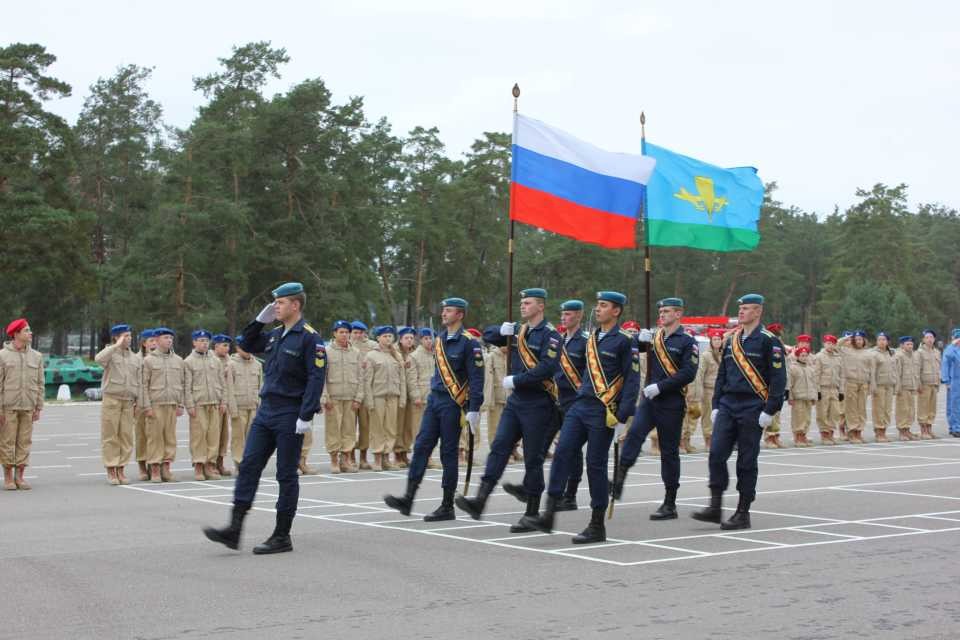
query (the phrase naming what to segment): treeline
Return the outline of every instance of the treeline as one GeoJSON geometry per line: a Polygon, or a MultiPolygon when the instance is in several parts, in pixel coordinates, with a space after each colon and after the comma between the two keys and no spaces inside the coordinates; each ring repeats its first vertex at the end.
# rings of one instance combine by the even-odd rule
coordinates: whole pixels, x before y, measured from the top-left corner
{"type": "MultiPolygon", "coordinates": [[[[301,279],[308,289],[308,317],[321,329],[339,317],[408,324],[429,323],[443,297],[457,293],[471,300],[470,323],[493,322],[504,318],[510,155],[510,135],[485,131],[460,158],[452,158],[435,127],[423,126],[399,135],[386,119],[370,122],[360,96],[337,102],[321,78],[307,79],[270,98],[263,93],[268,80],[279,77],[288,55],[265,41],[238,46],[214,69],[192,81],[206,101],[187,129],[164,126],[162,108],[145,91],[153,69],[128,64],[90,86],[77,122],[69,124],[49,110],[49,102],[71,94],[72,87],[48,74],[56,56],[37,43],[0,46],[0,266],[4,275],[0,303],[6,317],[28,316],[36,332],[54,335],[54,350],[62,350],[65,333],[83,328],[105,339],[109,324],[122,320],[141,328],[165,323],[184,333],[196,326],[235,333],[261,305],[277,282],[301,279]]],[[[858,327],[900,334],[931,326],[943,330],[960,320],[960,221],[955,210],[932,204],[908,211],[906,185],[858,190],[858,204],[823,217],[778,202],[770,183],[762,214],[760,247],[753,253],[718,254],[682,249],[653,249],[654,296],[683,295],[691,314],[733,314],[738,293],[757,290],[768,296],[768,319],[784,322],[788,334],[858,327]]],[[[643,319],[643,252],[604,250],[517,225],[515,286],[545,286],[557,302],[570,296],[590,299],[597,288],[620,288],[632,298],[628,315],[643,319]]]]}

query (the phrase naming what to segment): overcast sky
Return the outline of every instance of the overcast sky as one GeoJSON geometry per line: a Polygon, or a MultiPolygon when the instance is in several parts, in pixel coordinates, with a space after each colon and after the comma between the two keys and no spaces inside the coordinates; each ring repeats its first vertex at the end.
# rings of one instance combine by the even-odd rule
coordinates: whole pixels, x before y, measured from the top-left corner
{"type": "Polygon", "coordinates": [[[338,103],[350,96],[364,96],[368,118],[387,117],[400,135],[417,125],[437,126],[451,156],[460,156],[483,131],[510,131],[513,82],[521,85],[520,111],[612,151],[639,150],[641,109],[646,112],[648,140],[699,159],[726,166],[755,165],[764,181],[778,181],[780,200],[823,215],[855,201],[855,190],[879,182],[909,184],[911,203],[936,202],[960,208],[955,155],[960,145],[960,32],[960,3],[867,1],[741,2],[558,2],[519,0],[406,0],[353,2],[127,1],[6,3],[0,23],[0,43],[39,42],[59,58],[50,73],[72,84],[74,95],[49,106],[74,123],[90,84],[128,62],[155,68],[150,94],[162,104],[166,123],[185,127],[204,98],[192,90],[192,77],[212,72],[233,45],[264,39],[286,48],[291,58],[281,80],[270,84],[271,95],[311,76],[323,78],[338,103]]]}

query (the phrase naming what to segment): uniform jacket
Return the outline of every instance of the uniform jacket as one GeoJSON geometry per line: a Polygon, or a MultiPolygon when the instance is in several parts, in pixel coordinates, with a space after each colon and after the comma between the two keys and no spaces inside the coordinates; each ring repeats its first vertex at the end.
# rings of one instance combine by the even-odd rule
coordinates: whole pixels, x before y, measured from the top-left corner
{"type": "Polygon", "coordinates": [[[435,354],[425,349],[422,345],[418,345],[416,349],[408,357],[409,366],[406,370],[408,398],[412,401],[418,400],[425,402],[430,392],[430,382],[433,376],[435,367],[435,354]]]}
{"type": "Polygon", "coordinates": [[[368,402],[375,398],[386,397],[399,397],[399,406],[404,408],[406,401],[406,374],[403,363],[399,356],[390,351],[385,351],[379,346],[371,350],[365,356],[366,363],[364,396],[368,402]]]}
{"type": "Polygon", "coordinates": [[[185,406],[189,409],[205,405],[218,405],[225,401],[224,389],[225,385],[225,371],[218,358],[210,351],[202,354],[194,350],[184,361],[184,384],[185,406]]]}
{"type": "MultiPolygon", "coordinates": [[[[593,330],[596,336],[601,368],[608,382],[611,382],[619,376],[623,377],[624,382],[621,392],[611,405],[618,422],[626,423],[635,411],[639,394],[640,380],[640,352],[635,338],[626,332],[617,324],[601,338],[599,327],[593,330]]],[[[577,395],[578,398],[596,398],[595,387],[587,365],[582,383],[577,395]]]]}
{"type": "MultiPolygon", "coordinates": [[[[559,350],[562,339],[559,334],[549,322],[542,320],[538,325],[527,328],[525,339],[531,352],[537,356],[537,365],[528,370],[522,360],[516,345],[516,335],[511,338],[510,361],[509,375],[513,375],[514,393],[509,396],[517,401],[540,400],[545,396],[550,397],[542,382],[552,380],[559,369],[559,350]]],[[[500,335],[500,325],[486,327],[483,341],[499,347],[507,345],[507,337],[500,335]]],[[[521,328],[518,324],[514,334],[519,334],[521,328]]]]}
{"type": "Polygon", "coordinates": [[[816,354],[813,362],[818,382],[820,389],[824,391],[831,390],[838,390],[843,393],[845,386],[845,380],[843,364],[843,357],[838,350],[831,353],[825,348],[816,354]]]}
{"type": "Polygon", "coordinates": [[[101,384],[103,396],[127,400],[140,401],[142,376],[142,360],[139,353],[134,353],[128,348],[121,347],[118,342],[105,347],[95,356],[95,360],[103,369],[103,376],[101,384]]]}
{"type": "MultiPolygon", "coordinates": [[[[448,334],[446,329],[440,332],[435,342],[441,343],[453,374],[461,384],[468,384],[468,395],[466,411],[471,412],[477,412],[483,404],[484,396],[483,390],[485,369],[482,348],[479,342],[464,332],[462,327],[452,334],[448,334]]],[[[445,394],[449,397],[449,393],[444,383],[438,366],[431,381],[430,387],[432,392],[439,392],[445,394]]]]}
{"type": "Polygon", "coordinates": [[[701,353],[701,364],[704,368],[703,377],[703,385],[704,389],[714,389],[719,368],[720,360],[721,356],[719,351],[715,351],[711,348],[709,348],[701,353]]]}
{"type": "MultiPolygon", "coordinates": [[[[768,391],[768,396],[762,411],[771,416],[779,412],[782,407],[786,381],[783,347],[781,341],[772,333],[766,330],[761,324],[748,336],[741,336],[741,344],[746,355],[766,384],[768,391]]],[[[727,394],[753,395],[759,399],[753,388],[741,372],[733,356],[731,342],[739,334],[733,333],[725,340],[722,355],[722,360],[717,379],[713,401],[713,408],[719,408],[720,399],[727,394]]]]}
{"type": "MultiPolygon", "coordinates": [[[[587,332],[581,330],[568,337],[566,333],[561,334],[562,350],[566,351],[571,363],[580,375],[581,381],[585,373],[586,363],[585,351],[588,336],[587,332]]],[[[565,409],[575,400],[578,389],[573,387],[562,367],[558,364],[558,370],[555,378],[557,382],[559,394],[559,405],[565,409]]]]}
{"type": "Polygon", "coordinates": [[[940,385],[941,363],[941,352],[935,348],[921,344],[916,353],[919,359],[919,369],[920,381],[922,385],[940,385]]]}
{"type": "Polygon", "coordinates": [[[506,357],[499,348],[492,348],[485,357],[484,402],[484,407],[488,409],[495,405],[505,405],[510,392],[502,387],[502,382],[507,373],[507,364],[506,357]]]}
{"type": "Polygon", "coordinates": [[[184,360],[172,351],[164,353],[158,349],[152,352],[144,359],[143,370],[143,391],[142,396],[144,409],[148,409],[155,405],[184,405],[184,385],[185,367],[184,360]]]}
{"type": "Polygon", "coordinates": [[[0,353],[0,403],[2,410],[41,410],[44,403],[44,375],[43,358],[40,352],[28,347],[22,352],[14,348],[14,342],[6,342],[0,353]]]}
{"type": "MultiPolygon", "coordinates": [[[[650,369],[647,379],[647,384],[657,384],[660,390],[660,394],[654,398],[654,402],[679,402],[683,397],[683,388],[695,382],[699,366],[699,347],[696,340],[683,331],[682,327],[678,327],[673,333],[666,337],[664,341],[667,352],[677,370],[672,376],[665,370],[656,354],[654,343],[639,343],[639,349],[641,353],[652,352],[652,357],[648,358],[650,369]]],[[[658,333],[664,329],[657,329],[658,333]]]]}
{"type": "Polygon", "coordinates": [[[845,382],[847,384],[871,384],[872,373],[874,366],[874,351],[865,347],[861,349],[857,349],[850,346],[841,346],[840,350],[843,362],[843,367],[845,382]]]}
{"type": "Polygon", "coordinates": [[[361,363],[364,357],[360,350],[350,344],[345,348],[341,348],[335,341],[326,346],[327,368],[325,384],[321,400],[322,404],[332,401],[352,400],[360,403],[364,402],[364,389],[361,363]]]}
{"type": "Polygon", "coordinates": [[[898,394],[902,391],[914,392],[918,390],[920,386],[919,365],[919,358],[915,352],[908,353],[899,348],[895,353],[894,360],[895,393],[898,394]]]}
{"type": "Polygon", "coordinates": [[[261,404],[259,396],[263,381],[263,366],[255,357],[244,358],[238,354],[232,354],[229,359],[227,370],[228,387],[230,391],[228,402],[229,410],[231,415],[236,415],[240,409],[246,410],[255,409],[261,404]]]}
{"type": "Polygon", "coordinates": [[[808,357],[807,364],[802,363],[798,360],[794,360],[789,367],[789,396],[790,400],[798,400],[817,401],[819,390],[816,368],[812,362],[812,358],[808,357]]]}
{"type": "Polygon", "coordinates": [[[878,387],[896,387],[896,373],[894,363],[894,355],[892,350],[888,349],[881,350],[879,347],[874,347],[871,351],[873,356],[872,385],[872,390],[878,387]]]}

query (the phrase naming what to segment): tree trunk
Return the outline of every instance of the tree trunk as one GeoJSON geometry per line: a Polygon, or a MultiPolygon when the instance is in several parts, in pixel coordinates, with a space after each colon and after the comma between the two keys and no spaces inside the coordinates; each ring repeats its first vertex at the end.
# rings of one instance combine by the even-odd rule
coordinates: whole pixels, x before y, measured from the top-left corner
{"type": "Polygon", "coordinates": [[[422,295],[424,271],[425,248],[426,242],[424,238],[421,238],[419,245],[415,296],[414,297],[414,307],[412,317],[415,322],[419,320],[422,316],[421,312],[422,304],[422,295]]]}

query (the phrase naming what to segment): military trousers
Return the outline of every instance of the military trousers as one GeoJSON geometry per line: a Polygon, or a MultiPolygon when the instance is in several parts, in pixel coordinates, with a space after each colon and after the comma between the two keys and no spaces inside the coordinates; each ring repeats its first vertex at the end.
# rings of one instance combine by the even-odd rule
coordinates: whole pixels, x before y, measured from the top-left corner
{"type": "Polygon", "coordinates": [[[488,456],[482,481],[487,483],[496,484],[501,478],[515,446],[519,442],[523,442],[525,472],[523,482],[523,486],[528,495],[539,496],[544,489],[543,463],[544,459],[543,442],[550,424],[555,418],[558,408],[550,396],[545,392],[532,398],[519,399],[515,393],[509,397],[497,428],[497,432],[488,456]]]}
{"type": "Polygon", "coordinates": [[[247,409],[238,409],[237,413],[231,416],[231,451],[232,459],[237,467],[241,464],[246,441],[252,422],[256,414],[257,408],[251,408],[247,409]]]}
{"type": "Polygon", "coordinates": [[[176,438],[177,406],[170,404],[152,406],[153,417],[147,417],[146,427],[147,445],[147,463],[152,464],[159,464],[165,462],[172,462],[176,456],[177,443],[176,438]]]}
{"type": "Polygon", "coordinates": [[[848,431],[859,431],[863,429],[866,423],[867,417],[867,398],[869,390],[869,384],[865,382],[847,382],[845,387],[844,412],[846,420],[846,427],[848,431]]]}
{"type": "Polygon", "coordinates": [[[615,430],[606,426],[606,408],[598,399],[589,397],[578,397],[565,414],[558,443],[550,472],[548,495],[555,498],[561,497],[568,486],[577,456],[586,444],[586,468],[592,509],[605,509],[609,503],[609,484],[608,471],[609,451],[615,430]]]}
{"type": "Polygon", "coordinates": [[[460,406],[453,401],[447,392],[434,390],[429,396],[418,433],[414,444],[413,453],[408,471],[408,478],[412,483],[419,485],[425,473],[430,456],[439,441],[440,447],[440,458],[443,470],[441,485],[443,489],[452,491],[456,489],[458,480],[458,445],[460,436],[462,411],[460,406]]]}
{"type": "Polygon", "coordinates": [[[249,431],[234,489],[234,504],[250,507],[254,502],[262,472],[271,456],[276,452],[276,479],[278,483],[278,498],[275,505],[277,513],[293,516],[296,512],[299,498],[299,481],[297,471],[304,435],[296,433],[297,412],[276,413],[264,408],[266,401],[257,412],[249,431]]]}
{"type": "Polygon", "coordinates": [[[356,442],[356,428],[357,412],[353,407],[353,399],[345,400],[330,400],[331,408],[324,411],[325,445],[327,452],[332,455],[351,452],[356,442]]]}
{"type": "Polygon", "coordinates": [[[917,400],[918,392],[915,390],[902,390],[895,396],[895,419],[897,429],[908,429],[912,428],[916,420],[917,414],[917,400]]]}
{"type": "Polygon", "coordinates": [[[111,396],[104,396],[101,405],[101,439],[102,461],[104,467],[109,468],[124,466],[130,461],[133,449],[134,427],[135,422],[134,413],[134,401],[130,399],[124,399],[111,396]]]}
{"type": "Polygon", "coordinates": [[[937,397],[940,385],[922,384],[919,390],[917,401],[917,421],[921,424],[933,424],[936,414],[937,397]]]}
{"type": "Polygon", "coordinates": [[[0,428],[0,463],[4,466],[28,466],[32,444],[33,422],[33,410],[3,410],[4,423],[0,428]]]}
{"type": "Polygon", "coordinates": [[[686,405],[682,396],[675,394],[662,400],[658,397],[652,400],[644,399],[637,408],[630,428],[624,440],[620,463],[630,468],[635,464],[648,435],[656,426],[659,436],[660,460],[661,464],[661,478],[666,489],[675,489],[679,487],[681,473],[679,448],[686,405]]]}
{"type": "Polygon", "coordinates": [[[714,429],[708,461],[709,471],[709,487],[714,490],[726,491],[729,484],[729,472],[727,464],[736,444],[738,455],[736,463],[737,489],[740,494],[751,501],[755,498],[758,479],[758,458],[763,430],[759,424],[759,417],[764,407],[763,401],[755,394],[725,394],[719,399],[718,412],[714,424],[714,429]]]}
{"type": "Polygon", "coordinates": [[[392,453],[396,444],[398,429],[398,410],[399,396],[383,396],[370,399],[370,441],[369,450],[373,453],[392,453]]]}
{"type": "Polygon", "coordinates": [[[146,416],[142,408],[138,408],[135,412],[135,427],[134,432],[135,454],[137,462],[146,462],[147,456],[146,416]]]}
{"type": "Polygon", "coordinates": [[[220,445],[220,417],[218,405],[214,404],[197,405],[194,409],[196,415],[189,418],[189,425],[191,460],[193,464],[215,463],[219,455],[220,445]]]}
{"type": "Polygon", "coordinates": [[[798,399],[791,401],[791,430],[794,435],[798,434],[802,434],[806,435],[810,427],[813,408],[815,404],[815,400],[806,400],[798,399]]]}
{"type": "Polygon", "coordinates": [[[891,424],[891,413],[893,402],[893,386],[876,386],[871,399],[871,406],[874,429],[887,429],[891,424]]]}
{"type": "Polygon", "coordinates": [[[821,387],[820,392],[820,398],[816,405],[816,416],[818,427],[821,432],[828,432],[832,433],[838,426],[842,415],[842,411],[839,399],[839,393],[838,389],[831,387],[821,387]]]}

